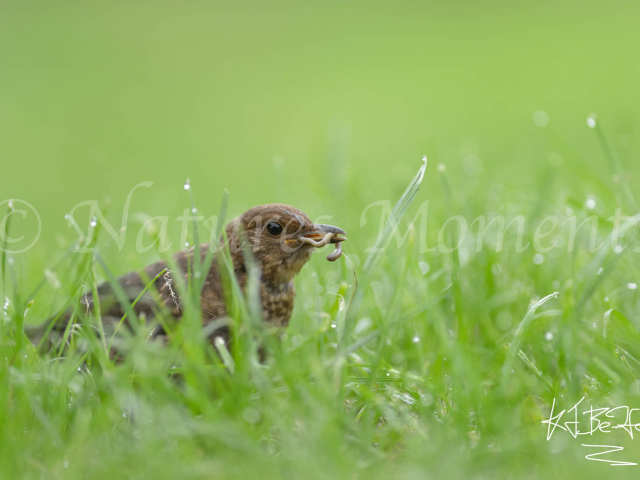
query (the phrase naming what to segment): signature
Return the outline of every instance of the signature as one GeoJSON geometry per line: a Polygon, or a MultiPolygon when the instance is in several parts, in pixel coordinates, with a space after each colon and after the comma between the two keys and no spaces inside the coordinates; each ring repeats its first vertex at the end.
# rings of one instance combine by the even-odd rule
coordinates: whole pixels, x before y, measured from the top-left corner
{"type": "MultiPolygon", "coordinates": [[[[597,432],[610,433],[616,429],[624,429],[633,440],[634,432],[640,432],[640,423],[632,423],[632,416],[640,420],[640,408],[631,408],[627,406],[596,408],[592,407],[588,410],[583,411],[581,415],[589,415],[585,421],[580,422],[578,414],[579,406],[586,397],[582,397],[570,410],[563,410],[557,413],[555,409],[555,398],[554,398],[549,418],[541,423],[547,425],[547,441],[551,439],[556,428],[566,431],[576,439],[580,435],[592,435],[597,432]],[[562,422],[562,418],[566,414],[569,420],[562,422]],[[584,428],[585,424],[589,427],[580,431],[581,423],[584,428]]],[[[595,458],[611,453],[622,451],[625,447],[609,445],[595,445],[581,444],[585,447],[603,449],[603,451],[592,453],[585,456],[587,460],[606,462],[614,466],[637,465],[637,463],[601,458],[595,458]]]]}

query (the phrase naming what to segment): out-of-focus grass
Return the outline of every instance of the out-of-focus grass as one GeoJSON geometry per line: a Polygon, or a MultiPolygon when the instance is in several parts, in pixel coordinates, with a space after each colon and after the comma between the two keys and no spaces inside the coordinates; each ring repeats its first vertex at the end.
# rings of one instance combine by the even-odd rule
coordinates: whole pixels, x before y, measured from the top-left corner
{"type": "MultiPolygon", "coordinates": [[[[2,404],[2,472],[9,478],[100,478],[114,475],[198,478],[219,477],[315,477],[364,475],[377,478],[423,478],[426,474],[459,476],[528,475],[532,468],[567,475],[601,474],[611,467],[586,465],[579,443],[557,434],[548,443],[542,421],[554,400],[565,410],[585,394],[594,405],[615,406],[637,402],[638,349],[637,292],[627,285],[638,275],[636,263],[616,261],[620,256],[634,253],[588,253],[588,237],[579,237],[575,254],[551,252],[534,264],[531,252],[516,253],[508,235],[505,250],[498,252],[489,236],[479,252],[476,235],[466,235],[458,257],[436,251],[420,254],[419,225],[410,226],[405,245],[395,249],[393,240],[375,268],[364,266],[353,303],[354,279],[346,260],[334,267],[315,260],[299,277],[297,305],[291,326],[279,341],[252,319],[252,304],[237,295],[233,314],[236,334],[232,360],[223,350],[221,358],[198,333],[197,304],[187,285],[176,284],[184,299],[184,322],[171,328],[173,342],[164,348],[148,342],[146,329],[135,330],[117,345],[126,354],[120,364],[111,361],[97,337],[76,332],[69,350],[37,355],[20,332],[27,300],[23,292],[8,285],[8,299],[2,329],[3,379],[2,404]],[[266,364],[257,361],[256,337],[272,351],[266,364]],[[536,303],[537,298],[556,290],[560,292],[536,303]]],[[[97,252],[75,262],[72,254],[55,273],[59,274],[58,297],[76,292],[80,283],[91,284],[98,270],[109,279],[112,274],[97,252]]],[[[435,215],[448,215],[461,207],[456,186],[444,195],[451,195],[449,211],[440,205],[435,215]]],[[[547,198],[543,211],[565,215],[569,202],[547,198]]],[[[627,462],[640,452],[618,432],[613,443],[626,445],[627,462]]],[[[485,213],[480,204],[468,203],[469,215],[485,213]]],[[[537,202],[524,202],[519,211],[527,217],[537,202]]],[[[597,196],[621,198],[623,194],[611,188],[597,196]]],[[[109,243],[94,237],[100,250],[108,250],[109,243]]],[[[599,233],[605,243],[611,229],[604,226],[599,233]]],[[[82,326],[91,321],[79,313],[77,320],[82,326]]],[[[635,236],[627,237],[629,248],[635,248],[635,236]]],[[[557,238],[567,238],[566,230],[560,230],[557,238]]],[[[17,275],[12,267],[7,269],[9,277],[17,275]]],[[[633,231],[636,218],[626,228],[633,231]]],[[[533,234],[525,231],[525,243],[533,234]]]]}
{"type": "MultiPolygon", "coordinates": [[[[524,243],[532,241],[537,224],[548,215],[600,218],[598,244],[611,236],[613,211],[636,215],[637,129],[636,6],[627,4],[506,5],[496,2],[470,5],[304,5],[195,3],[188,6],[3,3],[0,36],[8,47],[0,80],[1,197],[29,200],[42,216],[42,237],[28,253],[2,258],[6,308],[0,326],[0,470],[3,478],[254,478],[403,478],[559,476],[581,478],[610,475],[611,466],[586,460],[582,443],[626,446],[619,460],[638,461],[640,450],[624,431],[576,440],[559,431],[547,443],[543,420],[553,402],[567,410],[584,395],[591,406],[639,405],[639,290],[636,227],[627,228],[625,252],[590,253],[587,230],[578,233],[575,251],[567,254],[568,228],[560,226],[549,239],[563,242],[534,261],[533,247],[518,254],[511,235],[499,253],[489,234],[479,252],[474,227],[456,254],[420,251],[422,232],[418,221],[402,246],[392,241],[369,276],[361,278],[358,315],[346,312],[355,285],[351,266],[343,260],[331,265],[318,254],[297,278],[297,299],[291,325],[279,341],[253,321],[252,308],[239,298],[234,314],[241,327],[232,360],[199,339],[196,297],[188,295],[186,319],[167,348],[148,343],[142,328],[120,347],[131,351],[120,364],[111,363],[100,341],[89,344],[90,356],[74,349],[63,359],[35,354],[20,332],[21,324],[41,322],[95,284],[179,249],[182,230],[173,219],[194,207],[181,184],[190,176],[195,204],[205,219],[217,214],[224,187],[230,190],[228,219],[255,204],[281,201],[299,206],[314,219],[324,214],[350,234],[345,249],[361,276],[378,232],[379,207],[369,209],[363,226],[361,213],[372,202],[399,198],[427,153],[430,159],[422,187],[399,227],[403,235],[419,207],[429,200],[426,240],[431,248],[450,215],[525,217],[524,243]],[[107,219],[118,227],[127,192],[142,180],[156,183],[134,193],[127,239],[121,253],[102,231],[96,255],[67,253],[78,236],[63,218],[80,201],[110,197],[107,219]],[[170,216],[171,251],[136,253],[136,234],[143,220],[156,215],[170,216]],[[256,362],[253,334],[267,341],[272,352],[266,365],[256,362]],[[585,119],[593,109],[599,113],[596,130],[589,129],[585,119]],[[559,295],[532,311],[535,302],[557,291],[559,295]]],[[[79,230],[89,229],[86,211],[78,210],[79,230]]],[[[199,224],[200,242],[209,238],[211,225],[199,224]]],[[[10,229],[31,228],[13,214],[10,229]]],[[[633,475],[634,467],[616,467],[616,475],[633,475]]]]}

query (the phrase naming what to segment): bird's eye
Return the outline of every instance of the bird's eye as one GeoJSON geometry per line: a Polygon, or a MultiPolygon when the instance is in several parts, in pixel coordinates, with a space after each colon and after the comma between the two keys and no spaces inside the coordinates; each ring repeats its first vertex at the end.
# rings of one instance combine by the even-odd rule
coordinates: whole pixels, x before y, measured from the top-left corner
{"type": "Polygon", "coordinates": [[[277,236],[281,234],[283,230],[283,227],[279,224],[275,222],[270,222],[267,226],[266,228],[268,233],[273,236],[277,236]]]}

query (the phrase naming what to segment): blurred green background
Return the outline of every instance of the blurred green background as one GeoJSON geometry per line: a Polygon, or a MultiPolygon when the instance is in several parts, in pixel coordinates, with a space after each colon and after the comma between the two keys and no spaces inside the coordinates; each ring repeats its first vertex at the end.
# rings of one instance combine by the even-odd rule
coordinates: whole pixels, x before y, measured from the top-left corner
{"type": "MultiPolygon", "coordinates": [[[[141,215],[168,215],[174,250],[180,249],[178,216],[191,205],[182,184],[189,178],[199,211],[207,218],[217,213],[224,188],[230,190],[229,218],[261,203],[286,202],[349,232],[344,251],[357,262],[375,242],[380,210],[370,210],[367,225],[361,228],[360,215],[370,203],[388,199],[393,206],[427,155],[429,163],[422,187],[406,217],[412,219],[419,205],[429,199],[429,246],[448,215],[526,215],[526,241],[543,215],[600,216],[599,242],[611,231],[606,219],[624,202],[621,179],[638,189],[640,50],[640,3],[631,1],[325,2],[128,2],[0,0],[0,203],[11,198],[29,201],[41,215],[42,235],[32,250],[15,256],[17,281],[0,323],[0,380],[10,386],[0,392],[0,464],[16,478],[113,478],[114,471],[132,478],[208,478],[218,471],[244,479],[261,472],[265,478],[302,478],[302,472],[338,477],[425,478],[425,472],[496,478],[495,468],[513,477],[535,475],[535,465],[557,475],[603,478],[611,468],[584,460],[587,451],[565,433],[547,443],[541,422],[556,397],[568,409],[584,394],[597,406],[637,405],[640,394],[640,328],[639,269],[636,257],[593,255],[583,234],[571,255],[559,247],[535,261],[533,249],[519,255],[510,245],[498,254],[489,240],[475,253],[472,235],[457,255],[418,252],[417,244],[399,248],[394,241],[369,279],[348,359],[333,371],[342,307],[335,294],[355,285],[346,260],[330,264],[319,254],[298,278],[296,308],[276,362],[261,369],[269,388],[256,381],[252,371],[235,372],[179,361],[191,345],[176,343],[162,350],[143,340],[131,356],[99,373],[94,364],[81,372],[73,362],[51,362],[14,341],[29,294],[48,268],[47,282],[26,320],[42,321],[70,294],[78,272],[52,266],[78,236],[64,216],[81,201],[110,199],[108,221],[118,226],[126,195],[141,181],[155,184],[134,194],[126,246],[121,253],[112,245],[100,250],[115,275],[140,267],[159,255],[134,251],[141,215]],[[174,357],[187,373],[201,369],[211,376],[191,391],[173,380],[174,357]],[[605,130],[627,174],[615,178],[597,136],[605,130]],[[525,331],[519,327],[531,301],[558,291],[525,331]],[[449,212],[436,166],[444,163],[453,196],[449,212]],[[516,336],[523,342],[518,358],[505,356],[516,336]],[[601,130],[588,128],[586,118],[594,112],[601,130]],[[209,396],[209,382],[221,380],[225,386],[209,396]],[[465,321],[470,326],[467,339],[455,332],[465,321]],[[591,195],[595,209],[584,207],[591,195]]],[[[28,236],[35,224],[14,214],[10,231],[28,236]]],[[[621,435],[604,435],[597,442],[622,444],[621,435]]],[[[76,212],[81,230],[90,220],[86,209],[76,212]]],[[[628,462],[640,458],[637,446],[624,453],[628,462]]]]}
{"type": "MultiPolygon", "coordinates": [[[[457,186],[499,183],[518,189],[530,186],[536,171],[547,165],[549,154],[531,117],[537,110],[548,113],[549,126],[579,155],[599,168],[600,148],[584,121],[591,111],[604,120],[626,164],[639,148],[634,138],[639,107],[640,4],[636,2],[250,2],[72,2],[4,1],[0,6],[0,42],[3,54],[0,69],[0,200],[19,198],[31,202],[43,218],[43,234],[30,256],[45,261],[76,235],[63,218],[79,201],[112,199],[110,221],[117,223],[128,190],[141,181],[154,181],[154,187],[137,191],[131,210],[176,218],[188,204],[180,186],[190,176],[198,205],[207,217],[216,213],[223,188],[231,192],[230,214],[238,214],[253,205],[278,201],[299,206],[311,216],[333,215],[335,224],[351,226],[352,250],[373,244],[353,231],[363,208],[372,201],[397,198],[426,153],[432,163],[445,163],[457,186]],[[483,172],[476,178],[464,174],[463,159],[472,153],[482,159],[483,172]]],[[[429,198],[435,175],[429,172],[418,203],[429,198]]],[[[89,217],[86,209],[77,221],[85,228],[89,217]]],[[[569,178],[575,173],[568,167],[562,171],[569,178]]]]}

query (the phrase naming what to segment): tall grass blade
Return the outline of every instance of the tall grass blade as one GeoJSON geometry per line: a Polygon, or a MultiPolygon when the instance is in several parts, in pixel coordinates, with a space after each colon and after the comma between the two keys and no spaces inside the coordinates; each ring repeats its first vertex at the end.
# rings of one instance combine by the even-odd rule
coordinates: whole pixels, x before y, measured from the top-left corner
{"type": "Polygon", "coordinates": [[[419,188],[424,176],[427,164],[427,158],[425,155],[422,165],[415,176],[394,207],[390,216],[387,220],[381,234],[377,240],[374,250],[369,256],[365,262],[360,282],[359,288],[355,291],[353,299],[350,304],[346,317],[347,329],[352,324],[358,313],[366,289],[370,281],[372,274],[389,244],[393,232],[399,228],[399,223],[406,211],[413,201],[418,192],[419,188]]]}
{"type": "Polygon", "coordinates": [[[534,303],[529,307],[523,319],[519,324],[512,340],[510,344],[508,353],[502,368],[502,384],[503,388],[506,388],[513,364],[513,362],[518,352],[521,348],[525,333],[527,328],[535,316],[536,310],[550,300],[559,296],[559,292],[555,292],[548,295],[534,303]]]}
{"type": "Polygon", "coordinates": [[[228,191],[224,190],[214,234],[212,235],[211,242],[202,264],[202,276],[194,283],[196,286],[195,290],[200,296],[205,283],[214,258],[217,252],[220,248],[219,241],[221,234],[224,228],[229,195],[228,191]]]}
{"type": "MultiPolygon", "coordinates": [[[[455,310],[457,322],[458,338],[462,343],[466,343],[467,337],[467,327],[464,322],[462,295],[462,290],[460,282],[460,266],[458,246],[458,233],[456,227],[452,226],[449,230],[449,235],[452,263],[452,278],[455,310]]],[[[448,219],[454,216],[453,199],[453,195],[450,183],[443,164],[438,170],[442,185],[446,211],[448,219]]]]}

